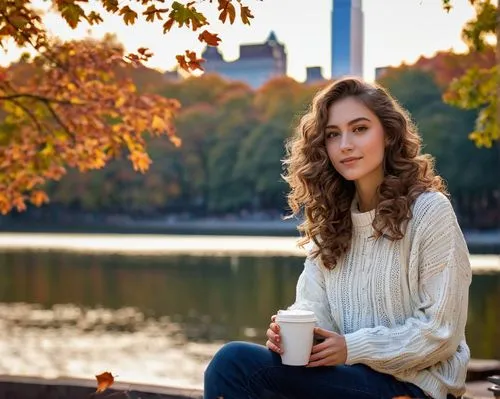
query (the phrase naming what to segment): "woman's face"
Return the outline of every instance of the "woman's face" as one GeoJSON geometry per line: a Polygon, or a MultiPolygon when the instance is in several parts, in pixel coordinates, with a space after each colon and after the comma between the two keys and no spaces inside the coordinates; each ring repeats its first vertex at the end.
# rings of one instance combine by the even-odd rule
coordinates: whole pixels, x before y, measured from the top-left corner
{"type": "Polygon", "coordinates": [[[385,143],[385,134],[380,121],[376,115],[360,101],[353,97],[348,97],[332,104],[328,110],[328,121],[325,130],[325,144],[329,158],[337,172],[341,174],[346,180],[355,181],[359,183],[363,181],[371,181],[377,184],[383,180],[383,166],[385,143]]]}

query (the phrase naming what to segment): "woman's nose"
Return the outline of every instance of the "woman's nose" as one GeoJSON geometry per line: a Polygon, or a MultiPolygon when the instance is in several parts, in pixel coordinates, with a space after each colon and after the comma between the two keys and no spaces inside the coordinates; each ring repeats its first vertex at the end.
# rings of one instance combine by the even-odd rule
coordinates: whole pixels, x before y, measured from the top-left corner
{"type": "Polygon", "coordinates": [[[340,144],[340,149],[343,151],[347,151],[352,150],[352,144],[350,139],[348,136],[348,134],[343,134],[341,135],[340,144]]]}

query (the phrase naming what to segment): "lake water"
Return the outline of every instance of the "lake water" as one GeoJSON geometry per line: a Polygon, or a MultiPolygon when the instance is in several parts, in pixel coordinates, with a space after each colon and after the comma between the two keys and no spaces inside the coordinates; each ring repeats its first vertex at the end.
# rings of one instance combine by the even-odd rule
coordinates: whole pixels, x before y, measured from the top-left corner
{"type": "MultiPolygon", "coordinates": [[[[296,281],[302,269],[303,258],[295,256],[262,257],[146,256],[92,254],[65,252],[2,251],[0,257],[0,374],[32,375],[46,377],[69,376],[91,378],[103,371],[110,371],[122,381],[178,386],[201,387],[204,369],[210,358],[225,341],[246,340],[263,343],[270,315],[293,302],[296,281]]],[[[473,358],[500,358],[500,273],[475,274],[471,288],[467,335],[473,358]]]]}

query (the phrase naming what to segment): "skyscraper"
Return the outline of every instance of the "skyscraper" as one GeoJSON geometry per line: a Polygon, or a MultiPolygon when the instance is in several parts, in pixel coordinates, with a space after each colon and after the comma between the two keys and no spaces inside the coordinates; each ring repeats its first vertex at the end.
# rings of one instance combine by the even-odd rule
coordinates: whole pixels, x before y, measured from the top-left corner
{"type": "Polygon", "coordinates": [[[333,0],[332,19],[331,58],[332,63],[331,70],[331,78],[337,78],[346,75],[350,75],[363,76],[363,21],[362,0],[333,0]]]}

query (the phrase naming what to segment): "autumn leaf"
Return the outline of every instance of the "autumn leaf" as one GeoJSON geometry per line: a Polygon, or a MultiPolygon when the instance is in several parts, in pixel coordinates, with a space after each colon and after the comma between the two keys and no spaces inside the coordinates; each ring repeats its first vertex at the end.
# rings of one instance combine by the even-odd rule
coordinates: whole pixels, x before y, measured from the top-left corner
{"type": "Polygon", "coordinates": [[[186,55],[189,61],[188,60],[188,65],[191,70],[199,69],[203,71],[204,69],[201,64],[206,61],[204,59],[196,57],[196,53],[192,51],[186,50],[186,55]]]}
{"type": "Polygon", "coordinates": [[[113,12],[119,11],[118,10],[118,0],[102,0],[103,5],[106,10],[106,11],[113,12]]]}
{"type": "Polygon", "coordinates": [[[203,41],[207,43],[208,45],[213,46],[218,46],[219,43],[221,39],[216,35],[218,34],[213,34],[206,30],[204,30],[198,37],[199,41],[203,41]]]}
{"type": "Polygon", "coordinates": [[[39,206],[43,205],[44,203],[48,203],[49,201],[47,194],[44,191],[38,190],[32,192],[30,196],[30,200],[34,205],[39,206]]]}
{"type": "Polygon", "coordinates": [[[166,130],[166,125],[163,119],[160,117],[156,115],[153,116],[152,125],[151,123],[152,128],[159,131],[163,131],[166,130]]]}
{"type": "Polygon", "coordinates": [[[148,170],[151,163],[152,163],[151,159],[148,154],[140,151],[133,151],[128,157],[132,163],[134,171],[140,171],[138,172],[144,173],[148,170]]]}
{"type": "Polygon", "coordinates": [[[176,136],[172,136],[171,135],[170,140],[174,146],[174,147],[179,148],[182,144],[182,139],[176,136]]]}
{"type": "Polygon", "coordinates": [[[86,18],[90,25],[98,24],[102,22],[103,22],[103,20],[100,14],[94,11],[92,11],[86,18]]]}
{"type": "Polygon", "coordinates": [[[235,20],[236,13],[234,5],[231,2],[231,0],[219,0],[219,5],[218,10],[222,12],[220,13],[219,17],[219,21],[220,19],[224,24],[228,17],[231,24],[233,24],[235,20]]]}
{"type": "Polygon", "coordinates": [[[172,18],[169,18],[163,25],[163,32],[164,34],[168,32],[172,28],[173,24],[176,21],[172,18]]]}
{"type": "Polygon", "coordinates": [[[128,6],[123,6],[125,7],[122,7],[119,14],[123,15],[123,19],[126,25],[130,25],[129,24],[133,25],[138,16],[139,15],[128,6]]]}
{"type": "Polygon", "coordinates": [[[175,1],[172,5],[172,9],[169,15],[169,18],[177,22],[181,28],[184,24],[191,27],[194,32],[200,27],[208,24],[206,17],[201,13],[196,10],[193,6],[193,2],[189,3],[185,5],[175,1]]]}
{"type": "Polygon", "coordinates": [[[189,71],[189,67],[185,58],[184,55],[176,55],[176,59],[178,63],[179,66],[183,69],[187,71],[189,71]]]}
{"type": "Polygon", "coordinates": [[[107,389],[114,383],[114,379],[113,375],[109,372],[104,372],[96,376],[97,382],[97,388],[96,393],[100,393],[105,391],[107,389]]]}
{"type": "Polygon", "coordinates": [[[243,6],[240,2],[240,7],[241,19],[244,24],[246,24],[250,25],[250,18],[254,18],[254,16],[252,14],[250,9],[246,6],[243,6]]]}
{"type": "Polygon", "coordinates": [[[82,18],[85,14],[83,10],[79,5],[72,3],[62,3],[66,5],[60,7],[61,14],[63,18],[67,21],[71,28],[75,29],[79,22],[81,16],[82,18]]]}

